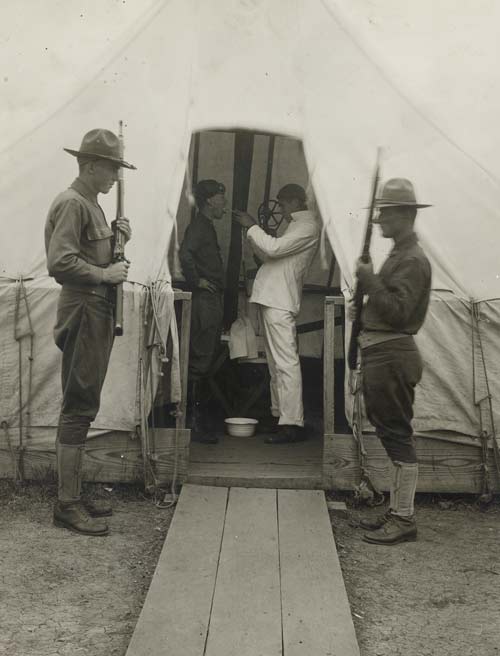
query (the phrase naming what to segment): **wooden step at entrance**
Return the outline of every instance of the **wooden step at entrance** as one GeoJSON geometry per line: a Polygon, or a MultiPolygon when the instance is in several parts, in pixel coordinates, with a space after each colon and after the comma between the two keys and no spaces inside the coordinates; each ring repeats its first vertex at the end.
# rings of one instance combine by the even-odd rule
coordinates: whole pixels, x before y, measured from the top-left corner
{"type": "Polygon", "coordinates": [[[265,434],[259,434],[250,438],[234,437],[218,433],[219,443],[215,445],[207,445],[194,442],[190,446],[190,458],[188,468],[187,483],[231,487],[311,489],[322,489],[322,440],[319,435],[312,435],[306,442],[293,444],[271,445],[264,443],[265,434]]]}
{"type": "Polygon", "coordinates": [[[146,600],[126,656],[296,656],[360,656],[324,495],[322,491],[230,488],[184,485],[146,600]]]}

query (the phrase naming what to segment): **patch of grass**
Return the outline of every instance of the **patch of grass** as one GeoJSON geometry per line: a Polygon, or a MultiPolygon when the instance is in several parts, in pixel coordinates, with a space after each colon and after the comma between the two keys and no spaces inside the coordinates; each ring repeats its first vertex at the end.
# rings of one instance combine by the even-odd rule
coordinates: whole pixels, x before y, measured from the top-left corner
{"type": "MultiPolygon", "coordinates": [[[[18,510],[26,509],[37,503],[55,502],[57,495],[57,478],[53,470],[37,472],[37,477],[29,481],[17,482],[10,479],[0,479],[0,504],[18,510]]],[[[84,482],[82,486],[82,493],[91,498],[112,498],[125,501],[135,501],[142,500],[149,501],[153,500],[153,496],[145,492],[143,483],[138,481],[133,483],[102,483],[84,482]]],[[[161,500],[169,488],[167,486],[157,491],[157,499],[161,500]]]]}
{"type": "MultiPolygon", "coordinates": [[[[482,503],[479,495],[475,494],[457,493],[417,493],[415,500],[417,506],[427,507],[431,507],[435,506],[442,510],[453,510],[470,509],[475,511],[479,510],[483,512],[500,512],[500,494],[494,495],[489,503],[482,503]]],[[[332,501],[344,501],[348,507],[360,507],[355,502],[354,493],[350,491],[329,490],[325,492],[327,500],[332,501]]],[[[388,502],[389,494],[385,492],[386,499],[388,502]]]]}
{"type": "Polygon", "coordinates": [[[15,482],[11,480],[0,479],[0,502],[2,506],[12,510],[18,511],[30,509],[37,504],[51,502],[57,497],[57,485],[53,483],[43,482],[15,482]]]}

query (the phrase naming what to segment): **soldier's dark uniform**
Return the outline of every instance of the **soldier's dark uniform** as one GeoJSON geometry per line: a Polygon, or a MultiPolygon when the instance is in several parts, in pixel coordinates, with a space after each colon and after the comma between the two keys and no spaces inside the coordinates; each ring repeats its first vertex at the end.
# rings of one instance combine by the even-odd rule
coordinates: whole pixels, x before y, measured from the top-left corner
{"type": "Polygon", "coordinates": [[[103,269],[112,262],[112,232],[95,196],[82,181],[77,178],[70,188],[57,196],[49,211],[45,229],[45,239],[48,271],[62,287],[57,310],[57,318],[54,334],[56,345],[63,351],[62,366],[62,388],[63,394],[58,439],[61,443],[80,444],[84,442],[90,424],[96,416],[99,409],[101,393],[113,344],[113,288],[103,283],[103,269]]]}
{"type": "Polygon", "coordinates": [[[418,476],[418,465],[412,426],[415,387],[422,377],[422,361],[413,337],[423,325],[429,303],[431,286],[431,266],[418,241],[413,225],[417,209],[429,206],[417,202],[411,181],[396,177],[386,183],[376,203],[381,212],[375,222],[381,224],[383,235],[394,239],[394,247],[378,273],[374,274],[369,265],[358,264],[357,272],[363,292],[369,296],[362,313],[362,330],[359,340],[361,350],[362,386],[367,414],[391,461],[390,508],[386,514],[374,521],[361,520],[361,526],[375,532],[363,535],[366,541],[381,544],[391,544],[416,538],[417,530],[414,515],[414,499],[418,476]]]}
{"type": "Polygon", "coordinates": [[[411,423],[413,416],[414,389],[422,374],[422,361],[413,337],[423,325],[429,302],[431,279],[431,269],[428,259],[418,244],[417,237],[414,233],[394,247],[369,290],[369,297],[362,314],[363,332],[361,339],[363,371],[363,390],[367,414],[391,459],[403,462],[417,462],[411,423]]]}
{"type": "Polygon", "coordinates": [[[192,293],[192,303],[189,372],[190,379],[195,380],[208,375],[215,354],[220,344],[223,319],[224,269],[216,232],[211,220],[199,212],[187,227],[180,250],[180,259],[184,276],[192,293]],[[198,287],[201,277],[215,285],[216,291],[212,292],[198,287]]]}
{"type": "Polygon", "coordinates": [[[54,336],[56,344],[62,352],[62,401],[56,441],[56,454],[59,486],[58,501],[54,510],[54,523],[78,532],[93,535],[107,534],[107,524],[99,517],[112,513],[109,504],[97,504],[81,498],[82,461],[88,429],[98,413],[102,388],[104,383],[114,339],[114,286],[106,283],[105,269],[112,263],[113,249],[113,233],[97,200],[97,193],[105,193],[114,185],[119,167],[136,168],[121,159],[119,138],[108,130],[96,129],[84,135],[80,151],[64,149],[79,159],[82,167],[80,174],[69,188],[56,197],[49,210],[45,227],[45,243],[48,271],[62,287],[58,302],[54,336]],[[91,175],[87,177],[85,165],[95,162],[91,175]],[[89,180],[96,181],[92,189],[89,180]]]}
{"type": "Polygon", "coordinates": [[[216,232],[212,219],[221,219],[225,210],[225,186],[215,180],[200,180],[196,185],[194,191],[198,212],[193,218],[186,230],[180,250],[180,260],[185,278],[192,295],[188,399],[188,424],[191,428],[193,440],[211,444],[217,441],[212,413],[209,406],[210,394],[207,378],[212,371],[214,362],[221,348],[221,338],[223,319],[224,281],[224,268],[216,232]]]}

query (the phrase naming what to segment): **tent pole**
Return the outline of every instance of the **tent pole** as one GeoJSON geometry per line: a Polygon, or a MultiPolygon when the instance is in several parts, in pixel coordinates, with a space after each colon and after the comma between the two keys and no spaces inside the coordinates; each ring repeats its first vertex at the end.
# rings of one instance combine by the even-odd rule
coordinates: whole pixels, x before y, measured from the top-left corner
{"type": "Polygon", "coordinates": [[[269,138],[268,148],[267,165],[264,195],[263,204],[268,205],[270,194],[271,181],[274,155],[275,136],[271,134],[269,138]]]}
{"type": "MultiPolygon", "coordinates": [[[[254,134],[243,131],[236,131],[234,143],[234,163],[233,196],[232,208],[243,211],[247,211],[254,142],[254,134]]],[[[227,330],[238,316],[238,297],[242,250],[241,227],[237,222],[231,221],[231,234],[226,276],[226,288],[224,302],[224,326],[227,330]]]]}
{"type": "MultiPolygon", "coordinates": [[[[198,132],[193,135],[193,154],[192,177],[192,185],[193,190],[198,180],[199,161],[200,145],[200,138],[201,136],[199,132],[198,132]]],[[[197,210],[196,206],[191,207],[191,220],[193,220],[196,214],[197,210]]]]}

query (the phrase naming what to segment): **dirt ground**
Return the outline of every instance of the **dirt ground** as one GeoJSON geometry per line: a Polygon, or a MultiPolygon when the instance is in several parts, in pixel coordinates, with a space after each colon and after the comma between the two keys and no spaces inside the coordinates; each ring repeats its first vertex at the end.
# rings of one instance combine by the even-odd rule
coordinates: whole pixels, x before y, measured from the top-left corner
{"type": "Polygon", "coordinates": [[[105,537],[95,538],[80,536],[52,525],[52,509],[55,496],[55,487],[29,486],[20,490],[0,480],[0,655],[7,656],[121,656],[125,654],[151,580],[173,513],[171,509],[159,509],[137,489],[102,490],[101,495],[108,495],[115,513],[110,519],[111,533],[105,537]]]}
{"type": "Polygon", "coordinates": [[[362,542],[363,530],[356,525],[361,516],[376,516],[381,509],[358,510],[353,508],[347,518],[333,517],[334,532],[357,635],[361,656],[498,656],[500,652],[500,501],[481,511],[472,498],[459,499],[455,497],[437,498],[422,495],[417,498],[418,541],[387,547],[362,542]]]}
{"type": "MultiPolygon", "coordinates": [[[[173,514],[171,509],[159,509],[136,488],[99,489],[99,494],[108,496],[114,507],[110,535],[103,538],[82,537],[52,526],[51,515],[55,494],[54,486],[27,485],[21,488],[0,480],[0,655],[8,656],[124,656],[142,605],[173,514]]],[[[332,516],[334,531],[362,656],[498,656],[500,652],[500,502],[481,512],[471,499],[418,497],[419,541],[386,548],[364,543],[356,521],[362,514],[376,514],[380,509],[362,510],[350,509],[349,517],[332,516]]],[[[342,497],[350,507],[350,497],[342,497]]]]}

